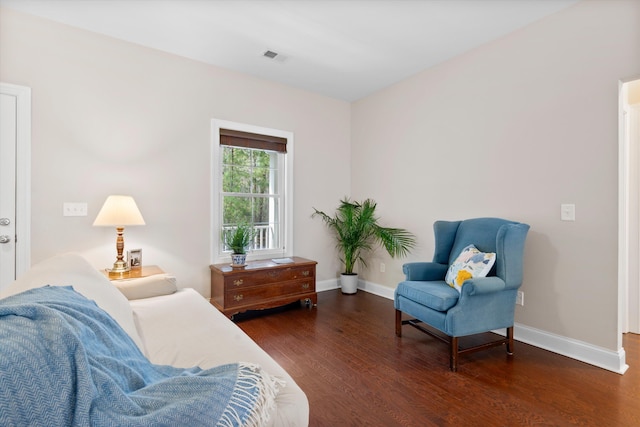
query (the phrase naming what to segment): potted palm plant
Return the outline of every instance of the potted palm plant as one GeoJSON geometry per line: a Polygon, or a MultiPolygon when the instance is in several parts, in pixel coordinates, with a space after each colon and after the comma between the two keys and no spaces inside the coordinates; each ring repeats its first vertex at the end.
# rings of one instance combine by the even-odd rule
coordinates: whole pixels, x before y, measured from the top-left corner
{"type": "Polygon", "coordinates": [[[352,201],[348,198],[343,198],[333,217],[315,208],[312,217],[319,216],[334,234],[337,240],[336,246],[341,253],[340,261],[344,264],[344,271],[341,275],[341,284],[342,292],[346,294],[353,294],[357,292],[358,275],[354,271],[355,264],[359,262],[362,266],[366,267],[365,254],[377,244],[384,247],[391,257],[404,256],[415,246],[416,241],[414,235],[404,229],[383,227],[379,223],[379,219],[376,215],[376,202],[370,199],[366,199],[362,202],[352,201]]]}
{"type": "Polygon", "coordinates": [[[232,251],[231,257],[232,259],[232,267],[241,267],[245,265],[246,257],[246,252],[250,245],[253,237],[253,227],[247,224],[241,223],[234,227],[224,229],[222,234],[224,245],[232,251]]]}

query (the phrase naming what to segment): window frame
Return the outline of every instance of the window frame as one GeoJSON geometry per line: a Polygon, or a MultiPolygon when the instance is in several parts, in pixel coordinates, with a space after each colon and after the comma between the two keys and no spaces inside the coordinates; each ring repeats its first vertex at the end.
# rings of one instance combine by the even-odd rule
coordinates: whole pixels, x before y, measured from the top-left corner
{"type": "Polygon", "coordinates": [[[211,202],[210,211],[210,263],[215,264],[230,261],[230,255],[220,250],[222,219],[222,151],[220,140],[220,130],[225,129],[284,138],[287,140],[286,153],[278,153],[284,157],[284,162],[282,200],[283,206],[281,210],[283,216],[281,220],[282,238],[280,247],[272,250],[249,251],[246,255],[248,260],[272,257],[288,257],[293,256],[293,176],[294,154],[294,138],[292,132],[217,119],[211,119],[211,169],[210,183],[211,193],[210,198],[211,202]]]}

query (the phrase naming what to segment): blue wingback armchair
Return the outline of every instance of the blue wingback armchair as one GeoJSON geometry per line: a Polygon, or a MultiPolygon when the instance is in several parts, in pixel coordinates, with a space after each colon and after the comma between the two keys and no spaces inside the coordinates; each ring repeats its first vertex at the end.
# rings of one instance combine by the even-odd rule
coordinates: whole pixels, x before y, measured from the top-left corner
{"type": "Polygon", "coordinates": [[[504,344],[509,355],[513,353],[513,330],[516,295],[523,278],[523,251],[529,225],[497,218],[478,218],[461,221],[438,221],[434,223],[435,251],[432,262],[416,262],[404,264],[402,269],[407,279],[398,285],[395,291],[394,304],[396,311],[395,333],[400,338],[402,326],[408,324],[449,344],[450,350],[450,370],[457,371],[459,355],[504,344]],[[459,291],[447,284],[445,278],[449,267],[466,247],[472,244],[483,253],[495,253],[495,263],[486,277],[471,278],[464,281],[459,291]],[[506,327],[507,334],[504,338],[477,346],[463,349],[459,349],[459,337],[481,333],[506,327]],[[403,312],[411,318],[403,321],[403,312]]]}

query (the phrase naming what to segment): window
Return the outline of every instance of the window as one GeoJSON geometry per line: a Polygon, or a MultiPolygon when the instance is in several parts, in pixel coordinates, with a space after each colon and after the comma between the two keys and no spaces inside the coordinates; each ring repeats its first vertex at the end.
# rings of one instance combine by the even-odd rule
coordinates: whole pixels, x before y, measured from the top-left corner
{"type": "Polygon", "coordinates": [[[292,247],[292,193],[293,135],[288,132],[217,120],[213,120],[212,125],[212,224],[212,263],[224,262],[230,251],[221,238],[223,231],[234,228],[241,224],[249,224],[254,231],[252,243],[248,249],[249,259],[267,258],[271,256],[291,256],[293,252],[292,247]]]}

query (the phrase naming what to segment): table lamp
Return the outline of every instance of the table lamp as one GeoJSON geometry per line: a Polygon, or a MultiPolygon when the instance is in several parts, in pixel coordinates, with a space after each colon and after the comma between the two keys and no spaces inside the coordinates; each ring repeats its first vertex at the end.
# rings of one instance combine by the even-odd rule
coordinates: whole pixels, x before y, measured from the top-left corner
{"type": "Polygon", "coordinates": [[[117,251],[117,258],[113,265],[113,269],[108,270],[110,275],[120,275],[130,270],[128,263],[123,258],[124,241],[123,236],[124,226],[145,225],[144,220],[134,200],[131,196],[117,195],[109,195],[98,214],[93,224],[95,226],[115,226],[117,233],[116,247],[117,251]]]}

